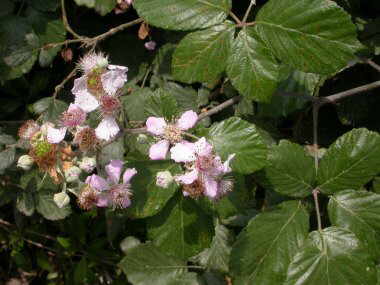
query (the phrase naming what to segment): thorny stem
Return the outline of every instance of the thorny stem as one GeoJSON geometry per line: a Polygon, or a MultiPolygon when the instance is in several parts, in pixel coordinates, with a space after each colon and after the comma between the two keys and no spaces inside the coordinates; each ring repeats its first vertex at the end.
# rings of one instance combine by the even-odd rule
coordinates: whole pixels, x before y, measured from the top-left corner
{"type": "Polygon", "coordinates": [[[248,9],[247,9],[242,21],[245,24],[250,12],[252,8],[256,3],[256,0],[251,0],[248,9]]]}
{"type": "Polygon", "coordinates": [[[318,231],[322,231],[322,227],[320,211],[319,202],[318,198],[319,190],[317,187],[316,189],[314,189],[312,193],[313,193],[314,203],[315,201],[315,206],[317,217],[318,231]]]}
{"type": "Polygon", "coordinates": [[[65,27],[65,29],[75,37],[75,38],[82,39],[83,37],[78,34],[73,30],[69,24],[67,17],[65,6],[65,0],[61,0],[61,5],[62,17],[63,23],[65,27]]]}

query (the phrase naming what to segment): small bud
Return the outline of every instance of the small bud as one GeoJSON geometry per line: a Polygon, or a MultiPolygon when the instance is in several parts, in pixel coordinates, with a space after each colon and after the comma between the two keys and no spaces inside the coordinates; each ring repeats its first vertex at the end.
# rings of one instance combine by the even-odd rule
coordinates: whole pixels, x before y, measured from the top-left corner
{"type": "Polygon", "coordinates": [[[22,155],[19,159],[17,165],[17,167],[23,168],[22,169],[27,171],[31,169],[34,162],[33,158],[31,156],[27,155],[22,155]]]}
{"type": "Polygon", "coordinates": [[[147,50],[153,51],[156,47],[156,42],[154,41],[148,41],[150,42],[146,42],[144,45],[147,50]]]}
{"type": "Polygon", "coordinates": [[[172,183],[174,179],[170,172],[168,171],[160,171],[162,172],[158,172],[156,178],[156,185],[163,188],[168,188],[168,186],[172,183]]]}
{"type": "Polygon", "coordinates": [[[96,158],[92,157],[83,157],[82,161],[79,162],[79,168],[88,173],[91,173],[94,169],[96,166],[96,158]]]}
{"type": "Polygon", "coordinates": [[[148,136],[144,134],[139,134],[137,138],[137,142],[141,144],[146,144],[148,141],[148,136]]]}
{"type": "Polygon", "coordinates": [[[80,172],[81,174],[81,170],[80,168],[76,166],[72,166],[63,173],[65,173],[65,177],[67,182],[74,182],[78,180],[79,178],[80,172]]]}
{"type": "Polygon", "coordinates": [[[53,197],[53,199],[56,204],[59,208],[62,208],[66,206],[70,203],[70,198],[68,194],[64,192],[62,192],[55,194],[53,197]]]}

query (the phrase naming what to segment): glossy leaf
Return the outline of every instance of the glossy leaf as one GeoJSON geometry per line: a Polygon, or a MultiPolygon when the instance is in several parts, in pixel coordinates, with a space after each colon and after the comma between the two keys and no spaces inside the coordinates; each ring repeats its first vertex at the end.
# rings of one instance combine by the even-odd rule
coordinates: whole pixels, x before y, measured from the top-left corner
{"type": "MultiPolygon", "coordinates": [[[[202,209],[197,206],[193,200],[183,197],[182,193],[177,193],[167,204],[161,212],[148,220],[148,238],[153,240],[154,244],[164,252],[170,255],[185,259],[198,253],[210,245],[213,234],[212,223],[212,219],[203,212],[202,209]]],[[[161,190],[165,191],[168,189],[163,189],[161,190]]]]}
{"type": "Polygon", "coordinates": [[[315,180],[315,171],[313,158],[307,154],[302,146],[292,143],[288,141],[282,140],[279,145],[272,148],[269,155],[269,165],[265,167],[266,178],[271,185],[273,189],[281,194],[293,197],[305,197],[311,194],[315,180]]]}
{"type": "Polygon", "coordinates": [[[147,116],[142,110],[144,110],[145,104],[145,103],[149,97],[153,95],[153,92],[149,91],[151,90],[147,88],[143,88],[135,91],[130,95],[121,97],[121,99],[123,103],[124,109],[129,120],[136,121],[142,121],[146,120],[147,116]]]}
{"type": "Polygon", "coordinates": [[[145,114],[148,118],[148,116],[163,117],[169,120],[173,119],[178,113],[178,107],[177,102],[174,96],[169,92],[163,89],[157,89],[152,96],[148,97],[145,102],[144,111],[145,109],[145,114]]]}
{"type": "Polygon", "coordinates": [[[366,191],[344,190],[330,197],[328,208],[329,217],[331,222],[333,225],[351,230],[364,244],[370,251],[374,258],[378,258],[380,254],[380,249],[378,242],[380,235],[380,195],[366,191]]]}
{"type": "Polygon", "coordinates": [[[191,33],[184,37],[179,44],[174,53],[172,63],[173,76],[180,81],[188,83],[199,82],[212,82],[216,80],[225,69],[227,65],[227,60],[234,34],[235,28],[233,24],[229,22],[226,22],[220,25],[214,26],[208,29],[191,33]]]}
{"type": "Polygon", "coordinates": [[[380,138],[379,134],[363,129],[355,129],[340,137],[335,143],[331,145],[323,157],[319,167],[317,180],[320,188],[323,193],[331,194],[346,189],[358,189],[363,185],[369,181],[380,172],[380,161],[378,158],[380,155],[380,138]]]}
{"type": "Polygon", "coordinates": [[[184,0],[180,1],[174,0],[134,0],[134,7],[140,16],[150,24],[161,28],[175,30],[192,30],[202,28],[206,28],[223,22],[226,18],[231,8],[231,0],[184,0]]]}
{"type": "Polygon", "coordinates": [[[63,219],[70,215],[71,214],[71,210],[70,205],[68,205],[62,208],[59,208],[54,201],[53,198],[54,193],[53,193],[49,191],[46,191],[40,190],[36,196],[36,210],[45,218],[49,220],[54,220],[52,221],[63,219]]]}
{"type": "Polygon", "coordinates": [[[309,217],[301,202],[293,201],[281,203],[275,210],[262,213],[253,218],[246,227],[239,235],[232,249],[230,263],[231,272],[234,278],[234,284],[238,285],[243,284],[283,284],[286,277],[287,268],[296,251],[302,246],[305,239],[306,239],[309,227],[309,217]]]}
{"type": "Polygon", "coordinates": [[[250,99],[262,102],[269,102],[273,92],[276,90],[279,73],[279,66],[267,46],[259,39],[253,29],[248,29],[244,28],[239,33],[232,45],[230,55],[227,64],[227,74],[235,88],[244,96],[250,99]]]}
{"type": "Polygon", "coordinates": [[[373,263],[369,258],[367,252],[363,250],[362,245],[353,233],[345,229],[334,227],[329,227],[320,232],[316,231],[310,233],[309,237],[305,245],[296,255],[289,266],[287,276],[286,285],[304,284],[317,285],[322,284],[349,285],[376,284],[376,271],[373,263]]]}
{"type": "Polygon", "coordinates": [[[275,55],[283,62],[292,66],[298,70],[323,74],[331,74],[336,72],[347,65],[348,61],[354,59],[354,54],[360,45],[356,37],[356,29],[348,14],[333,1],[317,0],[302,0],[298,1],[290,0],[270,0],[259,12],[256,19],[256,24],[254,28],[260,36],[267,44],[275,55]]]}
{"type": "Polygon", "coordinates": [[[214,125],[209,129],[208,138],[213,145],[217,154],[221,156],[223,159],[227,159],[228,155],[235,153],[235,156],[231,163],[232,170],[241,173],[250,173],[258,170],[264,167],[267,162],[267,147],[256,126],[241,119],[236,117],[232,117],[214,125]]]}

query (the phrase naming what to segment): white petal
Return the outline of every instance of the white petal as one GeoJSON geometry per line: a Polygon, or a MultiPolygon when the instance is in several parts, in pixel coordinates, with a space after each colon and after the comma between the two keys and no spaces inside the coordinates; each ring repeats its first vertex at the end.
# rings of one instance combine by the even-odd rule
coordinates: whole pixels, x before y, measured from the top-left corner
{"type": "Polygon", "coordinates": [[[162,160],[166,158],[166,155],[169,148],[169,141],[165,140],[162,140],[152,145],[149,150],[149,155],[150,159],[155,160],[162,160]]]}
{"type": "Polygon", "coordinates": [[[129,183],[132,177],[137,174],[137,170],[134,168],[130,168],[126,169],[123,175],[123,183],[125,184],[129,183]]]}
{"type": "Polygon", "coordinates": [[[147,131],[152,134],[157,135],[163,135],[167,124],[163,117],[149,117],[146,122],[147,131]]]}
{"type": "Polygon", "coordinates": [[[171,157],[174,161],[179,162],[191,162],[195,160],[196,159],[194,149],[191,143],[185,143],[187,144],[181,143],[179,143],[172,147],[170,151],[171,153],[171,157]]]}
{"type": "Polygon", "coordinates": [[[208,143],[204,137],[203,137],[196,142],[195,143],[195,152],[200,156],[207,156],[212,154],[212,145],[208,143]]]}
{"type": "Polygon", "coordinates": [[[110,95],[115,95],[117,90],[123,87],[126,81],[127,81],[127,77],[126,72],[128,70],[118,68],[114,68],[113,70],[108,71],[103,74],[102,73],[101,79],[103,88],[109,96],[110,95]]]}
{"type": "Polygon", "coordinates": [[[204,176],[203,183],[204,181],[205,191],[205,195],[212,199],[217,197],[218,193],[218,185],[217,181],[213,178],[209,176],[204,176]]]}
{"type": "Polygon", "coordinates": [[[105,117],[99,124],[95,131],[96,136],[98,139],[102,139],[107,141],[111,139],[113,137],[117,135],[120,130],[120,129],[114,117],[105,117]]]}
{"type": "Polygon", "coordinates": [[[231,160],[235,157],[235,154],[231,154],[227,157],[229,158],[223,163],[223,171],[224,173],[228,173],[232,171],[232,170],[229,165],[231,160]]]}
{"type": "Polygon", "coordinates": [[[198,119],[198,114],[191,110],[188,111],[184,112],[178,120],[176,124],[177,127],[182,130],[187,130],[193,127],[196,123],[198,119]]]}
{"type": "Polygon", "coordinates": [[[195,169],[191,170],[193,171],[187,172],[184,175],[176,176],[176,181],[183,184],[190,184],[194,182],[198,177],[198,171],[195,169]]]}
{"type": "Polygon", "coordinates": [[[47,129],[47,139],[49,143],[56,144],[60,143],[64,138],[66,133],[67,128],[62,128],[58,129],[51,127],[53,126],[48,126],[47,129]]]}

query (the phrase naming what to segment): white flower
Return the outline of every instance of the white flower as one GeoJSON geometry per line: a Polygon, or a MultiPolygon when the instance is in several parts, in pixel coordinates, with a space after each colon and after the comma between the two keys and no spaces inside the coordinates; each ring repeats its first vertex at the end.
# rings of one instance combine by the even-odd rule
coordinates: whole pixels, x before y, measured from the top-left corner
{"type": "Polygon", "coordinates": [[[96,137],[99,139],[102,139],[107,141],[117,135],[120,130],[120,129],[114,117],[108,116],[107,116],[100,122],[98,126],[95,130],[96,137]]]}
{"type": "Polygon", "coordinates": [[[94,157],[83,157],[82,161],[79,162],[79,168],[83,170],[88,173],[90,173],[95,169],[96,165],[96,158],[94,157]]]}
{"type": "Polygon", "coordinates": [[[62,192],[55,194],[53,197],[53,199],[56,205],[60,208],[62,208],[66,206],[70,203],[70,198],[68,194],[64,192],[62,192]]]}
{"type": "Polygon", "coordinates": [[[22,168],[22,169],[27,171],[31,169],[34,163],[34,161],[32,157],[28,155],[22,155],[19,159],[17,165],[17,167],[22,168]]]}

